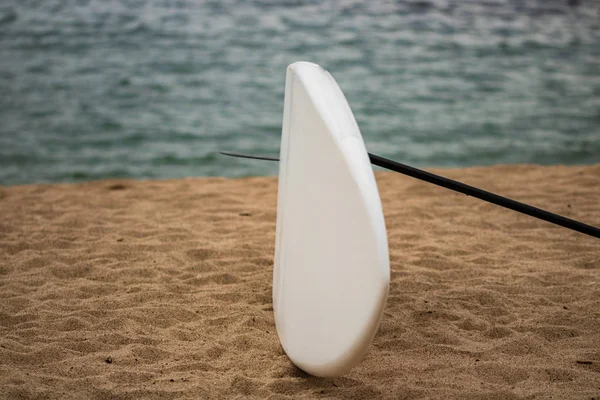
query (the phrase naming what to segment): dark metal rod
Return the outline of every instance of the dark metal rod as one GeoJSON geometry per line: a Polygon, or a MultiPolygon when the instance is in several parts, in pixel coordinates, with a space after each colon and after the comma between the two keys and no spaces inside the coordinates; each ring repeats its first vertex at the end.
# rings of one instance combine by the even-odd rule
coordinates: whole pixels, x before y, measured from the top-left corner
{"type": "Polygon", "coordinates": [[[241,158],[253,159],[262,160],[275,161],[279,161],[279,158],[275,157],[261,156],[251,155],[239,153],[231,152],[220,151],[219,153],[224,155],[241,158]]]}
{"type": "MultiPolygon", "coordinates": [[[[371,163],[374,165],[443,187],[509,209],[582,233],[596,238],[600,238],[600,229],[596,227],[523,203],[450,179],[431,173],[373,154],[368,153],[371,163]]],[[[257,156],[228,152],[219,152],[222,154],[235,157],[274,161],[280,161],[275,157],[257,156]]]]}

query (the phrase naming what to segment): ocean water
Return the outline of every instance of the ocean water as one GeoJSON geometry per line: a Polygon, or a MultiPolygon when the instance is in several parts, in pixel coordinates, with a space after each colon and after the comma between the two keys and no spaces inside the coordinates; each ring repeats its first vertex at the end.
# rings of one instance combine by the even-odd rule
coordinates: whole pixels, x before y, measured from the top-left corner
{"type": "Polygon", "coordinates": [[[530,1],[502,0],[334,1],[162,0],[3,0],[0,4],[0,185],[42,182],[67,182],[107,178],[153,179],[193,176],[237,176],[277,174],[277,164],[229,158],[215,154],[220,149],[277,156],[280,138],[286,65],[298,60],[317,62],[330,71],[346,94],[370,151],[416,166],[464,166],[506,163],[583,164],[600,162],[600,2],[593,0],[530,1]]]}

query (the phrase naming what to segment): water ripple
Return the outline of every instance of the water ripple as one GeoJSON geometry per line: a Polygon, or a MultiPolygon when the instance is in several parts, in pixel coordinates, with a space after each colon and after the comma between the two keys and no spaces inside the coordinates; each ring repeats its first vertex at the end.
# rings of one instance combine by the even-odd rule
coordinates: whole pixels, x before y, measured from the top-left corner
{"type": "Polygon", "coordinates": [[[370,150],[419,166],[458,166],[509,163],[575,164],[600,162],[600,3],[582,0],[576,5],[566,0],[527,2],[508,0],[465,1],[425,0],[368,2],[341,0],[333,2],[287,0],[246,2],[238,0],[211,1],[83,0],[68,3],[60,0],[28,1],[6,0],[0,10],[0,184],[88,180],[112,177],[159,178],[205,175],[245,176],[277,173],[277,165],[215,156],[220,149],[274,154],[278,153],[286,65],[302,59],[321,64],[333,73],[348,98],[370,150]]]}

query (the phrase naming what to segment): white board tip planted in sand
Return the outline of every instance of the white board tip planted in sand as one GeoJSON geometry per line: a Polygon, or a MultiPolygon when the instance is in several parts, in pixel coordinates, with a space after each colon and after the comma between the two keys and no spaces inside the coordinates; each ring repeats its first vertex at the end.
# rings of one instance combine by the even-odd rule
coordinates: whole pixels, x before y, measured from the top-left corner
{"type": "Polygon", "coordinates": [[[287,69],[280,163],[275,259],[273,289],[273,304],[277,331],[284,350],[293,363],[308,373],[318,376],[339,376],[349,371],[366,353],[377,330],[386,301],[389,283],[389,260],[386,233],[381,204],[371,165],[357,124],[343,93],[331,75],[318,65],[305,62],[291,64],[287,69]]]}

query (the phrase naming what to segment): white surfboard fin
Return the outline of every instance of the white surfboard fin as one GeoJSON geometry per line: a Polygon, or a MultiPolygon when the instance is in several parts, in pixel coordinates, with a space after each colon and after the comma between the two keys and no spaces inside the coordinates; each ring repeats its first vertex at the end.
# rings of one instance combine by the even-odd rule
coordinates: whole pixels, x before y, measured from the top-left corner
{"type": "Polygon", "coordinates": [[[299,61],[289,66],[287,70],[283,126],[280,156],[276,242],[273,287],[273,304],[277,331],[283,348],[293,363],[308,373],[319,376],[337,376],[348,372],[365,354],[377,330],[388,294],[389,276],[389,260],[386,234],[381,204],[371,165],[356,121],[341,90],[331,75],[318,65],[299,61]]]}

